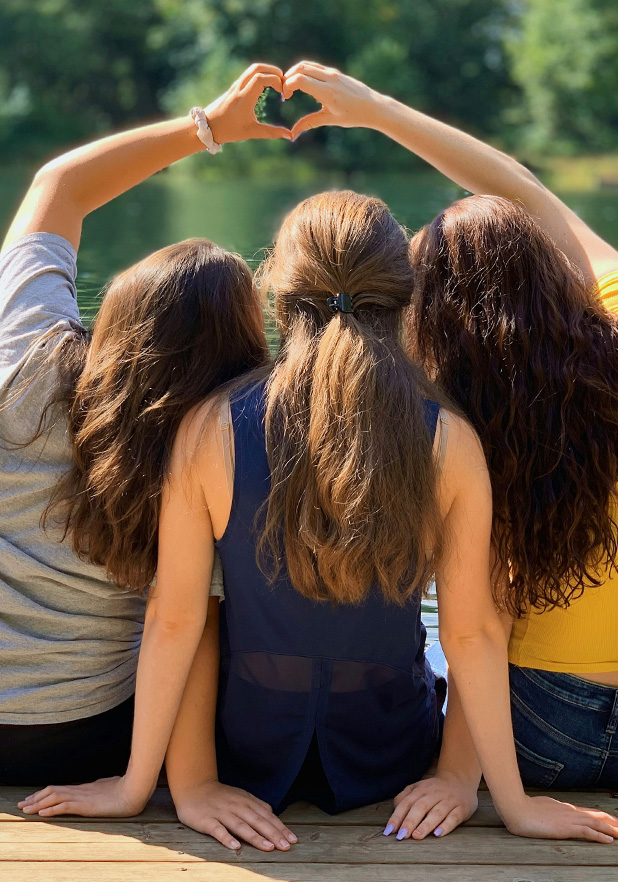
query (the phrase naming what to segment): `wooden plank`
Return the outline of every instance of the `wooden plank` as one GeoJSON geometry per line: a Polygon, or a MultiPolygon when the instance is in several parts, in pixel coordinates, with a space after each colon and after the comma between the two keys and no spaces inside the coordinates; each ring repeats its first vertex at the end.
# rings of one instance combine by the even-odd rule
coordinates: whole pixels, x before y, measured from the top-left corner
{"type": "Polygon", "coordinates": [[[0,860],[59,861],[109,860],[118,861],[181,861],[205,860],[227,863],[257,864],[261,862],[339,864],[424,864],[429,863],[459,865],[473,864],[490,865],[511,864],[525,866],[618,866],[618,843],[613,846],[579,841],[548,841],[518,838],[499,828],[461,828],[443,839],[429,838],[420,842],[412,841],[397,842],[392,836],[387,838],[374,828],[360,827],[306,825],[299,829],[299,843],[288,852],[264,853],[245,845],[235,854],[225,850],[215,841],[178,824],[108,824],[102,828],[79,821],[69,825],[41,822],[25,825],[9,823],[0,825],[0,860]]]}
{"type": "MultiPolygon", "coordinates": [[[[1,865],[6,877],[13,882],[30,882],[34,879],[44,878],[46,882],[85,882],[147,882],[258,882],[263,879],[275,879],[281,882],[325,882],[324,868],[320,865],[292,864],[283,867],[279,864],[267,863],[251,868],[214,863],[205,864],[195,863],[176,864],[162,863],[137,864],[89,863],[12,862],[1,865]]],[[[490,867],[477,866],[459,867],[442,867],[434,865],[415,865],[413,882],[616,882],[616,871],[610,868],[589,867],[585,868],[550,867],[522,869],[516,866],[490,867]]],[[[403,866],[366,866],[335,864],[328,866],[327,882],[411,882],[410,868],[403,866]]]]}
{"type": "MultiPolygon", "coordinates": [[[[319,809],[306,803],[296,803],[283,813],[282,818],[287,824],[294,825],[302,824],[379,826],[385,824],[392,810],[392,802],[386,801],[351,811],[332,816],[325,814],[319,809]]],[[[534,795],[548,795],[558,799],[601,810],[618,816],[618,793],[610,794],[606,792],[540,792],[534,795]]],[[[142,815],[126,821],[142,823],[174,822],[176,817],[168,789],[158,788],[142,815]]],[[[0,821],[40,821],[39,817],[24,815],[15,805],[25,794],[22,788],[5,788],[0,788],[0,821]]],[[[479,810],[467,824],[471,826],[502,826],[488,792],[482,790],[479,794],[479,810]]],[[[103,819],[96,819],[96,823],[117,823],[117,819],[103,819]]],[[[56,818],[55,822],[62,822],[64,818],[56,818]]]]}
{"type": "MultiPolygon", "coordinates": [[[[304,802],[294,803],[280,817],[289,826],[301,824],[379,826],[386,823],[394,807],[390,800],[332,816],[326,814],[316,807],[304,802]]],[[[581,792],[539,792],[533,795],[551,796],[556,799],[599,810],[618,816],[618,794],[581,792]]],[[[467,822],[467,826],[488,827],[486,826],[502,827],[503,823],[494,808],[490,795],[486,790],[479,793],[479,808],[473,817],[467,822]]]]}

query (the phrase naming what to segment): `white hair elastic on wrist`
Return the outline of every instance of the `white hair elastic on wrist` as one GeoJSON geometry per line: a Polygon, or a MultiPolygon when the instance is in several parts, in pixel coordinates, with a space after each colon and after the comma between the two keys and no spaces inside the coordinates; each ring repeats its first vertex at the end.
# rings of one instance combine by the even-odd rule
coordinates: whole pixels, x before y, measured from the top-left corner
{"type": "Polygon", "coordinates": [[[222,149],[222,145],[214,141],[213,134],[208,122],[204,109],[197,106],[190,109],[190,115],[197,127],[197,136],[204,145],[207,151],[212,154],[216,154],[222,149]]]}

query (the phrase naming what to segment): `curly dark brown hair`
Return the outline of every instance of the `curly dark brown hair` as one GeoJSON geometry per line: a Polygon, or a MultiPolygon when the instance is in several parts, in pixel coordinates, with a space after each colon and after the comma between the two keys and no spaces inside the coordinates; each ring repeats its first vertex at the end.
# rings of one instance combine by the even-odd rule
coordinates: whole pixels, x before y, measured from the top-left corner
{"type": "Polygon", "coordinates": [[[561,251],[525,211],[507,199],[475,195],[452,205],[413,238],[410,252],[416,273],[414,299],[406,320],[411,354],[422,364],[465,413],[481,437],[493,487],[493,542],[499,566],[511,573],[509,590],[498,598],[513,615],[522,615],[529,606],[541,609],[566,606],[589,586],[599,585],[616,566],[618,547],[615,503],[618,479],[618,324],[561,251]]]}

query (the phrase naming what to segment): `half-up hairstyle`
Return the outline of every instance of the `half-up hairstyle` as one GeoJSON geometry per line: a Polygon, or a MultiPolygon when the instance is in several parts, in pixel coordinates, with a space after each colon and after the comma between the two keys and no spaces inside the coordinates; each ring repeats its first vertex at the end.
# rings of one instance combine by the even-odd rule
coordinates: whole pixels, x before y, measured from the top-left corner
{"type": "Polygon", "coordinates": [[[402,312],[410,301],[413,282],[405,233],[380,200],[345,191],[325,193],[305,200],[285,219],[273,251],[263,267],[261,282],[274,296],[276,317],[283,343],[268,382],[265,424],[267,451],[272,479],[258,547],[258,561],[273,581],[279,572],[283,546],[288,573],[295,588],[308,598],[358,604],[375,584],[387,599],[400,604],[425,586],[433,571],[431,553],[440,554],[440,520],[436,502],[436,481],[430,436],[425,419],[423,395],[431,395],[430,385],[401,347],[402,312]],[[340,293],[349,294],[355,307],[353,313],[330,311],[327,300],[340,293]]]}
{"type": "Polygon", "coordinates": [[[77,555],[106,568],[107,576],[121,587],[143,590],[151,584],[157,564],[157,537],[161,491],[174,437],[184,415],[218,386],[266,362],[268,355],[259,296],[245,261],[204,239],[193,239],[157,251],[114,279],[107,290],[93,328],[90,346],[82,333],[63,342],[59,358],[63,379],[59,396],[67,408],[73,465],[58,486],[44,517],[44,523],[60,519],[77,555]]]}
{"type": "Polygon", "coordinates": [[[618,477],[618,324],[584,283],[580,273],[525,211],[502,197],[474,196],[455,203],[412,239],[411,255],[416,274],[415,292],[407,326],[412,355],[421,362],[468,417],[482,440],[493,488],[493,542],[499,566],[512,574],[508,594],[501,599],[512,614],[520,615],[530,606],[542,609],[565,606],[589,586],[600,584],[601,568],[615,567],[618,550],[615,506],[618,477]]]}

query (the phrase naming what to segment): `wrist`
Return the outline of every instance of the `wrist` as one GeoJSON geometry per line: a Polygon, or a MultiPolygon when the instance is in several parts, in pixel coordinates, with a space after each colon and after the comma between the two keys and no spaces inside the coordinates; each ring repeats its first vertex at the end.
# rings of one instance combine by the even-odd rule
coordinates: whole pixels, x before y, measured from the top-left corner
{"type": "Polygon", "coordinates": [[[393,123],[396,118],[398,108],[401,106],[399,102],[392,98],[372,90],[371,96],[369,102],[366,127],[388,134],[393,123]]]}
{"type": "Polygon", "coordinates": [[[441,767],[439,762],[436,771],[435,777],[446,780],[450,782],[474,791],[478,790],[481,779],[481,774],[476,770],[451,769],[446,767],[441,767]]]}

